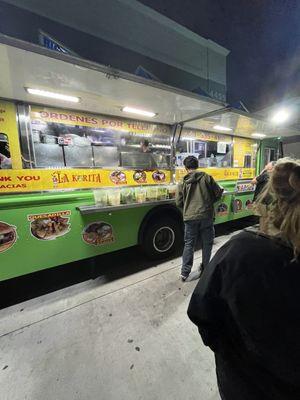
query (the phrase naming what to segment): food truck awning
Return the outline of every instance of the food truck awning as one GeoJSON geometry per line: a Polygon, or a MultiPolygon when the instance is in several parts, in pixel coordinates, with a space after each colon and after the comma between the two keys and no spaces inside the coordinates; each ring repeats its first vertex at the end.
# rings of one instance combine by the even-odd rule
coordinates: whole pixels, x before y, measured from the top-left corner
{"type": "Polygon", "coordinates": [[[277,127],[259,116],[227,107],[225,104],[203,96],[130,74],[77,57],[56,52],[37,45],[26,42],[0,34],[0,98],[22,101],[32,104],[41,104],[58,108],[64,108],[102,114],[149,121],[159,123],[171,124],[182,123],[187,128],[254,138],[292,136],[300,134],[296,128],[287,126],[277,127]],[[70,103],[49,98],[33,96],[27,92],[25,88],[31,88],[80,97],[80,103],[70,103]],[[122,108],[126,106],[151,111],[157,114],[152,118],[123,113],[122,108]]]}
{"type": "Polygon", "coordinates": [[[224,104],[198,95],[126,73],[76,57],[52,51],[42,47],[5,36],[0,34],[0,97],[32,103],[38,103],[59,108],[68,108],[95,113],[146,120],[153,122],[171,124],[224,108],[224,104]],[[32,88],[80,97],[80,103],[68,103],[63,101],[30,95],[24,88],[32,88]],[[154,119],[125,113],[120,110],[125,106],[156,112],[154,119]]]}
{"type": "Polygon", "coordinates": [[[194,118],[184,122],[184,127],[187,128],[203,130],[212,132],[228,134],[245,137],[250,137],[258,139],[262,139],[266,137],[279,137],[299,135],[300,131],[293,127],[283,126],[277,126],[257,115],[244,112],[243,111],[231,108],[227,108],[225,109],[213,112],[205,116],[199,116],[199,118],[194,118]]]}

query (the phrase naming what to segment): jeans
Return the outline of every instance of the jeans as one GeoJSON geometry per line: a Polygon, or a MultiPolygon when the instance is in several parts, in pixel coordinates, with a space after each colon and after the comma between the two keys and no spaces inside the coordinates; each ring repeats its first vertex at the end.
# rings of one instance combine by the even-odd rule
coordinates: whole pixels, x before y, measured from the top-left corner
{"type": "Polygon", "coordinates": [[[198,237],[200,237],[202,242],[202,267],[205,268],[208,264],[210,260],[215,234],[213,223],[213,218],[205,218],[198,220],[184,221],[185,228],[184,237],[184,246],[181,275],[188,276],[190,273],[193,265],[194,251],[195,246],[197,242],[198,237]]]}

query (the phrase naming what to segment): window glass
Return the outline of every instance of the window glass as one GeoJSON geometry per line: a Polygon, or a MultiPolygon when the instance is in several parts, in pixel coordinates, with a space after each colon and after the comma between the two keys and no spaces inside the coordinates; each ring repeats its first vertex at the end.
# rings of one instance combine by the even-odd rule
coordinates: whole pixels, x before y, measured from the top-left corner
{"type": "Polygon", "coordinates": [[[231,161],[232,155],[232,148],[231,144],[224,142],[217,142],[211,141],[207,143],[206,163],[211,167],[231,167],[232,163],[231,161]]]}
{"type": "Polygon", "coordinates": [[[10,151],[8,138],[6,134],[0,132],[0,169],[11,169],[12,167],[10,151]]]}
{"type": "Polygon", "coordinates": [[[276,161],[277,159],[277,153],[275,148],[270,148],[268,147],[264,149],[264,165],[265,165],[272,161],[276,161]]]}
{"type": "Polygon", "coordinates": [[[199,140],[195,137],[185,135],[177,145],[176,150],[176,166],[183,166],[183,161],[188,155],[192,155],[198,158],[200,168],[217,167],[221,168],[224,167],[232,167],[232,146],[230,142],[230,137],[225,141],[199,140]]]}
{"type": "Polygon", "coordinates": [[[116,125],[121,127],[126,124],[120,120],[103,120],[101,116],[88,117],[82,115],[43,111],[33,111],[31,121],[31,129],[34,157],[34,164],[36,168],[52,167],[83,168],[112,167],[141,168],[145,169],[168,168],[170,164],[171,136],[168,127],[164,129],[157,125],[144,123],[125,123],[133,129],[117,129],[116,125]],[[71,121],[78,122],[83,121],[83,125],[56,122],[61,115],[65,119],[70,116],[71,121]],[[105,124],[113,127],[91,126],[94,122],[98,125],[105,124]],[[55,122],[51,122],[51,117],[55,122]]]}

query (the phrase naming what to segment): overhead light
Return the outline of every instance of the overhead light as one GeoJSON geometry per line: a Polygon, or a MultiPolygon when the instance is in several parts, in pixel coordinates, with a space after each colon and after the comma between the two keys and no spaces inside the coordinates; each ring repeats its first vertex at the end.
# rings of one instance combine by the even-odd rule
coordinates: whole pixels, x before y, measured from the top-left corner
{"type": "Polygon", "coordinates": [[[281,109],[274,113],[271,119],[271,121],[275,124],[280,124],[285,122],[289,119],[290,115],[290,113],[288,110],[284,109],[281,109]]]}
{"type": "Polygon", "coordinates": [[[181,140],[186,141],[193,141],[197,139],[194,137],[182,137],[181,140]]]}
{"type": "Polygon", "coordinates": [[[150,111],[149,111],[138,109],[126,106],[122,108],[122,110],[123,112],[130,113],[143,116],[152,117],[156,116],[158,114],[150,111]]]}
{"type": "Polygon", "coordinates": [[[232,129],[230,128],[219,125],[215,125],[214,127],[213,125],[213,129],[221,131],[232,131],[232,129]]]}
{"type": "Polygon", "coordinates": [[[258,133],[252,133],[251,136],[255,138],[265,138],[266,136],[266,134],[258,133]]]}
{"type": "Polygon", "coordinates": [[[65,101],[76,103],[80,102],[80,98],[78,97],[67,95],[59,93],[52,92],[38,89],[32,88],[25,88],[26,91],[30,94],[43,97],[55,99],[65,101]]]}

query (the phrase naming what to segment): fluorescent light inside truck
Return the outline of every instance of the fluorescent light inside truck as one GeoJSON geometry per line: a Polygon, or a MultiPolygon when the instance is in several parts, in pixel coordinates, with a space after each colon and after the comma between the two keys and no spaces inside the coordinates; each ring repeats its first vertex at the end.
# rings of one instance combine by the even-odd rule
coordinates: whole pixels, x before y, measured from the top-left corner
{"type": "Polygon", "coordinates": [[[123,107],[122,110],[123,112],[130,113],[143,116],[149,117],[153,117],[157,115],[156,113],[149,111],[138,109],[126,106],[127,107],[123,107]]]}
{"type": "Polygon", "coordinates": [[[255,138],[262,139],[266,137],[266,134],[258,133],[252,133],[251,136],[255,138]]]}
{"type": "Polygon", "coordinates": [[[214,127],[213,125],[213,129],[226,132],[227,131],[232,131],[232,129],[230,128],[219,125],[215,125],[214,127]]]}
{"type": "Polygon", "coordinates": [[[80,98],[78,97],[67,95],[62,94],[38,89],[30,88],[25,88],[28,93],[34,95],[42,97],[50,98],[60,100],[69,102],[78,103],[80,100],[80,98]]]}

